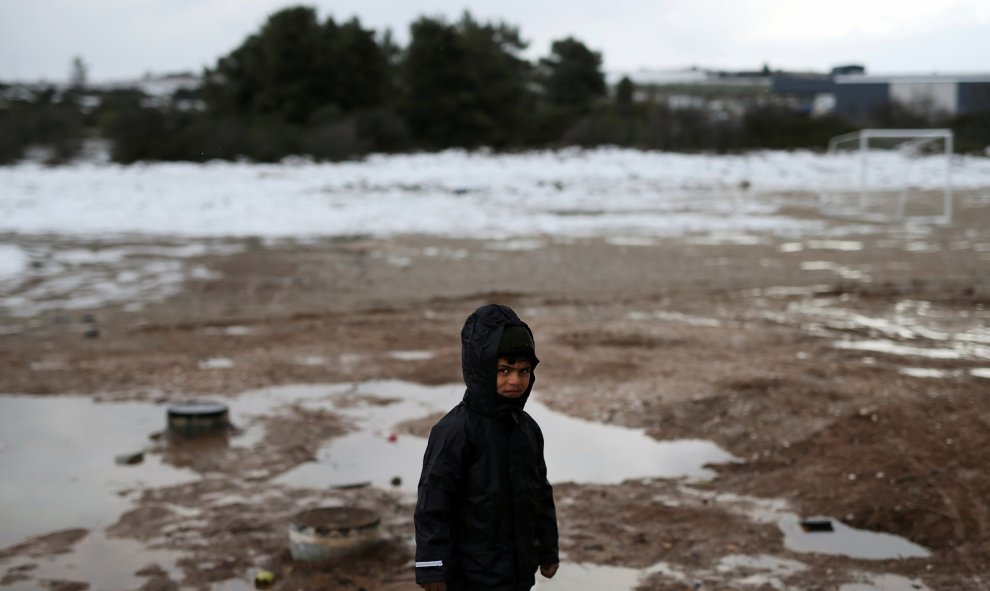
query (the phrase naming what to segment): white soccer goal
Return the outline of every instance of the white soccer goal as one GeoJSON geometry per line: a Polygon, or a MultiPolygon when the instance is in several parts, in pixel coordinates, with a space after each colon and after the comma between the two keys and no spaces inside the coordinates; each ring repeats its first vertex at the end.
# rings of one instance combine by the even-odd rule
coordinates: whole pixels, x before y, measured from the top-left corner
{"type": "Polygon", "coordinates": [[[865,129],[831,138],[827,151],[836,164],[837,183],[820,194],[821,211],[826,214],[875,221],[905,221],[946,224],[951,223],[953,214],[952,178],[953,132],[949,129],[865,129]]]}

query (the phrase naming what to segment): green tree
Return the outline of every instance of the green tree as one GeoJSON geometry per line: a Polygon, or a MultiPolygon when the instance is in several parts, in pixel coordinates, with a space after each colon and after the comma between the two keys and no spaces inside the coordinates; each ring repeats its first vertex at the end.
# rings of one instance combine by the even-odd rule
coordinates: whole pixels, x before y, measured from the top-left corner
{"type": "Polygon", "coordinates": [[[88,78],[88,68],[87,66],[80,56],[75,56],[72,61],[70,69],[70,87],[75,90],[83,90],[87,86],[88,78]]]}
{"type": "Polygon", "coordinates": [[[334,83],[332,88],[327,89],[327,97],[345,111],[376,107],[386,102],[390,74],[388,58],[383,47],[378,44],[374,31],[363,29],[356,17],[337,28],[329,18],[324,27],[323,44],[321,55],[327,63],[322,64],[321,70],[332,74],[334,83]]]}
{"type": "Polygon", "coordinates": [[[635,89],[634,84],[629,77],[625,76],[619,82],[616,87],[616,95],[615,102],[618,109],[623,112],[628,112],[632,109],[634,98],[634,93],[635,89]]]}
{"type": "Polygon", "coordinates": [[[540,60],[545,97],[548,102],[553,105],[584,109],[590,107],[595,100],[605,96],[606,86],[605,79],[601,69],[602,61],[600,53],[589,50],[581,41],[569,37],[552,43],[550,56],[540,60]]]}
{"type": "Polygon", "coordinates": [[[529,65],[518,56],[527,46],[521,39],[517,29],[503,23],[478,23],[466,12],[460,21],[451,25],[441,18],[420,18],[411,25],[411,39],[402,64],[403,112],[415,139],[426,147],[439,148],[451,146],[470,147],[483,146],[503,147],[517,143],[522,134],[527,92],[526,81],[529,65]]]}
{"type": "Polygon", "coordinates": [[[330,17],[321,25],[313,8],[298,6],[281,10],[271,15],[258,33],[247,38],[240,47],[219,60],[215,69],[207,72],[206,97],[217,112],[246,116],[258,121],[278,122],[302,125],[319,113],[346,111],[379,106],[385,100],[388,86],[388,62],[372,31],[363,29],[356,18],[340,26],[330,17]]]}

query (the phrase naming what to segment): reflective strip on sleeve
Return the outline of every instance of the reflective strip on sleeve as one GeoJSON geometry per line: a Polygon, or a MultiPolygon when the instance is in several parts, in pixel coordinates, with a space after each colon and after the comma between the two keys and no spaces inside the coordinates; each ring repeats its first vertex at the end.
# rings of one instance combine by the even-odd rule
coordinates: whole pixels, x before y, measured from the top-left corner
{"type": "Polygon", "coordinates": [[[440,567],[444,565],[441,559],[436,561],[432,561],[416,562],[415,565],[416,568],[427,567],[440,567]]]}

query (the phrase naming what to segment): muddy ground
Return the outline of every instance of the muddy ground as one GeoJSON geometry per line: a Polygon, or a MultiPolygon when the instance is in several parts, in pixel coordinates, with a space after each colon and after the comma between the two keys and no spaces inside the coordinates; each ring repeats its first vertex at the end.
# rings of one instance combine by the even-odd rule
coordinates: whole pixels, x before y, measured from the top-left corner
{"type": "MultiPolygon", "coordinates": [[[[212,272],[185,281],[174,295],[138,306],[118,303],[65,311],[56,303],[37,315],[0,318],[0,393],[85,394],[108,400],[179,400],[200,395],[223,396],[272,385],[398,379],[430,385],[459,381],[459,328],[472,309],[489,301],[512,305],[534,328],[541,357],[536,394],[551,408],[581,418],[644,429],[656,439],[698,438],[714,441],[741,461],[714,467],[719,476],[708,483],[646,478],[615,485],[560,483],[555,487],[564,565],[583,563],[651,570],[641,578],[641,589],[832,588],[882,575],[897,575],[937,591],[990,587],[990,484],[984,455],[990,443],[990,388],[987,332],[990,307],[990,204],[984,194],[963,195],[956,223],[948,227],[855,224],[829,219],[819,236],[709,235],[644,240],[544,239],[500,243],[411,236],[387,240],[360,237],[304,242],[230,241],[231,252],[182,259],[212,272]],[[798,516],[829,515],[851,526],[894,534],[932,550],[928,558],[870,560],[790,550],[776,524],[753,518],[746,508],[762,499],[785,501],[798,516]],[[804,565],[787,570],[728,565],[737,556],[770,556],[804,565]],[[430,357],[395,356],[394,351],[429,351],[430,357]]],[[[133,508],[107,527],[105,536],[138,541],[146,548],[178,552],[175,566],[157,564],[152,555],[136,575],[141,589],[244,589],[258,568],[275,572],[275,589],[411,589],[412,498],[390,489],[311,490],[275,486],[271,479],[314,456],[321,443],[348,431],[345,420],[299,407],[293,415],[266,421],[264,438],[251,449],[158,441],[151,452],[202,475],[196,482],[137,491],[133,508]],[[292,563],[284,531],[293,512],[331,500],[375,508],[382,517],[382,542],[355,557],[318,567],[292,563]]],[[[0,550],[0,584],[87,590],[88,581],[34,575],[38,561],[70,551],[87,530],[69,529],[44,534],[0,550]]],[[[99,251],[111,242],[7,236],[8,243],[99,251]]],[[[403,424],[404,432],[425,434],[429,418],[403,424]]],[[[816,211],[795,204],[786,214],[815,219],[816,211]]],[[[130,239],[136,244],[157,245],[161,241],[130,239]]]]}

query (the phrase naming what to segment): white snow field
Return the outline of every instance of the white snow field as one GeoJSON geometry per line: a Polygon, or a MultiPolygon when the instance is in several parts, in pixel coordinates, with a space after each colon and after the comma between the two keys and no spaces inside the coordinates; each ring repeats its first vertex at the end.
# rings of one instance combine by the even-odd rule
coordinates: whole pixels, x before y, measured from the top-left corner
{"type": "MultiPolygon", "coordinates": [[[[87,163],[52,168],[31,162],[0,168],[0,231],[24,235],[51,234],[105,238],[129,234],[194,237],[226,237],[301,238],[322,236],[422,234],[448,237],[499,238],[538,235],[561,236],[666,236],[709,231],[774,231],[797,233],[819,229],[818,223],[777,216],[770,194],[849,189],[857,182],[855,154],[828,155],[805,152],[763,152],[732,156],[679,154],[618,149],[596,149],[498,155],[452,151],[435,154],[373,156],[361,162],[315,163],[296,159],[277,164],[228,163],[160,163],[125,166],[87,163]]],[[[953,185],[958,188],[990,187],[990,158],[956,156],[953,166],[953,185]]],[[[944,160],[935,157],[912,160],[912,185],[920,189],[940,189],[944,180],[944,160]]],[[[905,162],[894,155],[871,155],[871,180],[879,185],[900,183],[905,162]]],[[[0,251],[5,265],[17,267],[18,252],[0,251]]]]}

